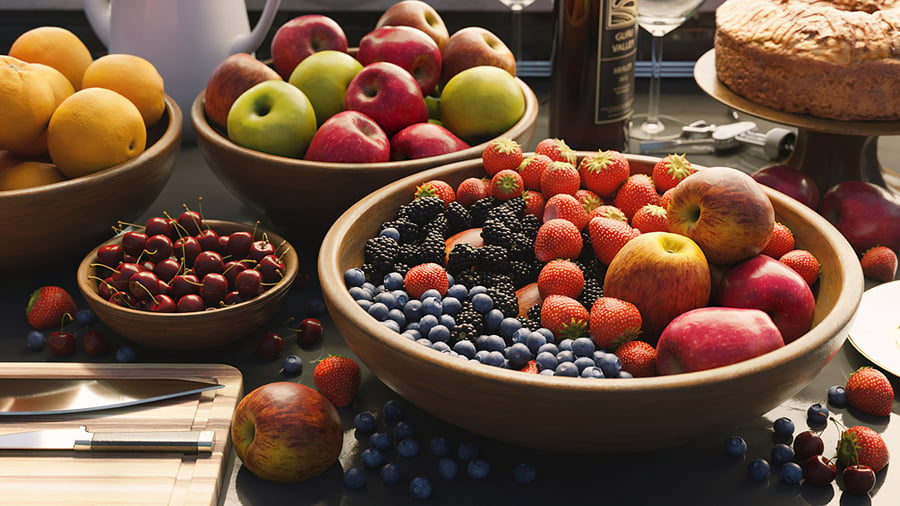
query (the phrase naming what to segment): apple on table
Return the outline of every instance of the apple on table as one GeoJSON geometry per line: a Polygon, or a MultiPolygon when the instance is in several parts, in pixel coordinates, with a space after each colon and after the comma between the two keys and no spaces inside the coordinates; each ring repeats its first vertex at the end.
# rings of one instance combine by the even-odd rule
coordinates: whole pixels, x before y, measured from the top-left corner
{"type": "Polygon", "coordinates": [[[369,163],[386,162],[390,160],[391,152],[390,140],[381,127],[373,120],[361,112],[350,110],[337,113],[322,124],[314,135],[304,158],[309,161],[356,163],[369,163]]]}
{"type": "Polygon", "coordinates": [[[443,48],[449,38],[449,32],[444,21],[438,12],[428,3],[418,0],[403,0],[392,5],[385,10],[376,22],[375,29],[385,26],[408,26],[422,30],[437,43],[439,50],[443,48]]]}
{"type": "Polygon", "coordinates": [[[861,255],[874,246],[883,245],[900,252],[900,199],[889,190],[869,182],[851,180],[842,182],[828,189],[822,197],[820,205],[820,213],[840,231],[857,253],[861,255]]]}
{"type": "Polygon", "coordinates": [[[384,61],[393,63],[407,70],[415,79],[418,84],[423,96],[429,95],[436,87],[440,81],[442,62],[440,49],[435,41],[424,32],[416,28],[405,26],[383,26],[368,33],[361,38],[356,58],[365,66],[375,62],[384,61]]]}
{"type": "Polygon", "coordinates": [[[287,82],[279,80],[268,80],[255,85],[239,96],[231,108],[227,117],[227,136],[233,142],[244,147],[271,154],[302,159],[316,130],[316,117],[312,105],[306,95],[296,87],[287,82]]]}
{"type": "Polygon", "coordinates": [[[249,88],[261,82],[268,80],[280,80],[281,78],[275,70],[247,53],[237,53],[227,57],[214,69],[209,78],[204,93],[204,111],[209,121],[214,125],[224,129],[226,125],[228,112],[236,99],[249,88]]]}
{"type": "Polygon", "coordinates": [[[783,193],[797,200],[813,210],[817,210],[819,205],[820,191],[814,180],[808,175],[798,169],[788,165],[778,164],[761,168],[750,174],[756,181],[783,193]]]}
{"type": "Polygon", "coordinates": [[[296,17],[286,22],[277,29],[272,39],[271,48],[273,67],[284,80],[288,80],[295,67],[304,59],[315,52],[327,50],[335,50],[347,53],[348,47],[346,35],[339,23],[327,16],[318,14],[309,14],[296,17]]]}
{"type": "Polygon", "coordinates": [[[349,83],[344,100],[344,109],[361,112],[378,123],[387,135],[390,136],[409,125],[428,121],[428,109],[418,84],[410,73],[396,64],[384,61],[379,61],[364,66],[349,83]]]}

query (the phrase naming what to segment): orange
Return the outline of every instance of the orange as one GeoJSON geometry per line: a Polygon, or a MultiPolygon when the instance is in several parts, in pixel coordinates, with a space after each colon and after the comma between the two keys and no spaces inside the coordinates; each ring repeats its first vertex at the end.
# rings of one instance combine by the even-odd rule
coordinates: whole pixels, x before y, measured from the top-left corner
{"type": "Polygon", "coordinates": [[[17,190],[35,187],[62,181],[66,179],[57,169],[54,164],[34,161],[25,161],[11,167],[0,169],[0,191],[17,190]]]}
{"type": "Polygon", "coordinates": [[[165,96],[163,79],[154,65],[144,58],[135,55],[118,53],[103,56],[91,63],[85,71],[83,82],[83,88],[94,87],[106,88],[117,92],[129,99],[136,105],[148,127],[156,123],[162,115],[165,109],[165,96]]]}
{"type": "Polygon", "coordinates": [[[78,91],[82,86],[82,77],[85,70],[92,61],[92,55],[84,43],[72,32],[64,28],[53,26],[42,26],[30,30],[20,35],[13,43],[9,50],[8,54],[24,61],[34,63],[41,63],[57,69],[68,78],[74,89],[78,91]]]}
{"type": "Polygon", "coordinates": [[[50,120],[47,135],[48,150],[52,160],[65,176],[73,178],[99,171],[135,157],[145,149],[147,135],[143,120],[136,106],[129,100],[115,91],[103,88],[84,88],[65,99],[55,110],[50,120]]]}
{"type": "MultiPolygon", "coordinates": [[[[50,86],[53,91],[55,100],[54,109],[66,98],[74,93],[74,89],[69,80],[60,72],[54,68],[46,65],[33,63],[29,65],[29,69],[41,75],[50,86]]],[[[46,129],[43,134],[30,144],[26,146],[16,148],[16,154],[22,156],[37,156],[47,154],[46,133],[46,129]]]]}
{"type": "Polygon", "coordinates": [[[12,151],[20,151],[33,145],[44,132],[51,115],[56,107],[56,98],[54,89],[47,79],[43,71],[34,67],[30,64],[10,56],[0,56],[0,149],[8,149],[12,151]]]}

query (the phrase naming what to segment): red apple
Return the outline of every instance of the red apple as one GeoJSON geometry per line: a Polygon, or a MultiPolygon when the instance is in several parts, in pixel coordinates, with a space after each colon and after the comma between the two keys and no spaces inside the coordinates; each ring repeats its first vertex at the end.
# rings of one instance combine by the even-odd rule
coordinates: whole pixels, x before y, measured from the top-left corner
{"type": "Polygon", "coordinates": [[[710,295],[711,283],[708,263],[699,246],[692,240],[684,236],[667,232],[653,232],[639,235],[625,244],[610,262],[605,277],[603,291],[606,296],[618,298],[632,303],[638,308],[643,320],[642,339],[653,344],[672,319],[685,312],[708,304],[710,295]]]}
{"type": "Polygon", "coordinates": [[[726,307],[758,309],[767,312],[780,331],[785,343],[789,343],[809,331],[812,324],[816,301],[810,287],[797,272],[783,263],[765,255],[758,255],[730,267],[724,274],[718,289],[718,304],[726,307]]]}
{"type": "Polygon", "coordinates": [[[516,59],[512,52],[500,38],[485,28],[477,26],[471,26],[460,29],[452,34],[442,49],[442,66],[441,83],[445,83],[458,73],[468,68],[483,65],[495,66],[505,70],[513,76],[516,76],[516,59]]]}
{"type": "Polygon", "coordinates": [[[385,61],[396,64],[408,71],[415,79],[424,97],[432,92],[440,81],[441,73],[441,52],[436,42],[424,32],[418,29],[406,26],[386,26],[376,29],[363,36],[359,44],[357,58],[363,66],[376,62],[385,61]]]}
{"type": "Polygon", "coordinates": [[[418,0],[403,0],[387,8],[376,22],[375,29],[385,26],[408,26],[422,30],[437,43],[439,48],[443,48],[449,37],[449,32],[441,16],[432,6],[425,2],[418,0]]]}
{"type": "Polygon", "coordinates": [[[366,65],[351,81],[347,88],[344,100],[344,109],[358,111],[368,116],[380,125],[386,134],[390,136],[407,126],[415,123],[426,122],[428,118],[427,106],[418,84],[410,73],[396,64],[382,61],[366,65]]]}
{"type": "Polygon", "coordinates": [[[445,128],[437,124],[426,122],[413,124],[404,128],[392,136],[390,140],[391,150],[391,160],[400,160],[415,159],[441,155],[466,149],[470,146],[445,128]]]}
{"type": "Polygon", "coordinates": [[[725,264],[731,264],[759,254],[770,240],[774,227],[774,208],[760,184],[747,174],[736,169],[725,167],[710,167],[696,172],[684,179],[673,189],[667,209],[669,231],[690,237],[701,247],[709,262],[725,264]]]}
{"type": "Polygon", "coordinates": [[[732,364],[755,357],[784,346],[781,334],[769,316],[763,311],[752,309],[713,307],[702,307],[684,313],[673,319],[663,331],[657,345],[657,372],[663,375],[704,370],[732,364]]]}
{"type": "Polygon", "coordinates": [[[268,80],[282,79],[276,71],[247,53],[236,53],[225,58],[212,72],[206,86],[205,93],[204,111],[211,124],[222,129],[226,128],[227,116],[232,104],[244,91],[261,82],[268,80]]]}
{"type": "Polygon", "coordinates": [[[279,381],[265,384],[248,393],[238,404],[232,420],[231,435],[235,452],[248,470],[261,479],[278,483],[294,483],[317,476],[336,463],[341,451],[343,440],[343,427],[337,409],[327,399],[314,389],[294,382],[279,381]]]}
{"type": "Polygon", "coordinates": [[[302,60],[315,52],[326,50],[348,51],[348,45],[345,33],[339,24],[333,19],[325,15],[309,14],[296,17],[286,22],[276,30],[271,43],[271,53],[274,67],[284,80],[289,79],[291,73],[302,60]]]}
{"type": "Polygon", "coordinates": [[[312,139],[305,156],[306,160],[314,161],[356,163],[385,162],[390,160],[390,140],[380,126],[373,120],[362,113],[355,111],[343,111],[330,118],[319,127],[312,139]]]}
{"type": "Polygon", "coordinates": [[[820,213],[841,232],[858,254],[862,254],[869,249],[878,245],[884,245],[896,251],[900,250],[900,200],[887,189],[871,183],[851,180],[840,183],[827,190],[821,200],[820,213]]]}
{"type": "Polygon", "coordinates": [[[751,174],[756,181],[781,192],[799,201],[814,210],[818,208],[820,192],[814,180],[807,174],[789,165],[773,165],[759,169],[751,174]]]}

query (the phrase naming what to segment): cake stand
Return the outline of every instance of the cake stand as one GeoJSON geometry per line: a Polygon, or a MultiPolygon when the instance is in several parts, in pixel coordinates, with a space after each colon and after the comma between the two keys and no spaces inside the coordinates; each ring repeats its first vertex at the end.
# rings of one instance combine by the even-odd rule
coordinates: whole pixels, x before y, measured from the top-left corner
{"type": "Polygon", "coordinates": [[[694,77],[701,89],[716,100],[737,111],[773,122],[795,127],[798,131],[794,149],[785,163],[809,175],[823,192],[840,182],[848,180],[859,180],[871,182],[900,194],[900,180],[897,173],[883,167],[878,160],[877,143],[879,136],[900,134],[900,121],[843,121],[781,111],[752,102],[733,92],[716,77],[714,50],[708,50],[697,62],[694,68],[694,77]]]}

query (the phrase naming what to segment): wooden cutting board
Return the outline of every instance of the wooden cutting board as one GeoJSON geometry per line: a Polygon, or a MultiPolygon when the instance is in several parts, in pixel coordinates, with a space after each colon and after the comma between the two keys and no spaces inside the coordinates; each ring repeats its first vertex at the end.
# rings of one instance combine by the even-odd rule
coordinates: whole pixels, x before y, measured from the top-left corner
{"type": "Polygon", "coordinates": [[[234,410],[243,393],[242,375],[236,368],[221,364],[139,364],[17,363],[0,363],[0,377],[97,378],[169,378],[215,380],[227,386],[214,391],[132,407],[78,414],[7,417],[0,419],[0,434],[43,428],[69,428],[84,425],[91,431],[212,430],[217,434],[212,453],[204,456],[167,453],[97,453],[57,451],[0,451],[0,504],[126,505],[137,504],[172,505],[217,505],[231,453],[230,424],[234,410]]]}

